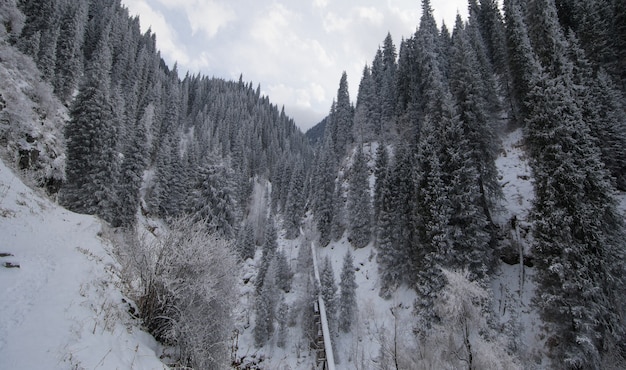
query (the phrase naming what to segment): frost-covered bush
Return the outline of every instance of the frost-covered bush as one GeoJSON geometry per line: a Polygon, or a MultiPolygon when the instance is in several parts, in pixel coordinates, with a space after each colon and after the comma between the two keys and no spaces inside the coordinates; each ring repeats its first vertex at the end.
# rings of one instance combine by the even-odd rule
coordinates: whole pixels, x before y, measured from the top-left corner
{"type": "Polygon", "coordinates": [[[200,369],[217,369],[226,368],[229,360],[229,339],[234,326],[231,320],[231,311],[236,301],[236,283],[237,259],[228,241],[216,237],[210,234],[202,222],[193,222],[187,217],[172,222],[169,232],[150,242],[144,239],[129,247],[126,258],[127,273],[126,279],[137,303],[144,326],[161,342],[178,350],[180,365],[187,365],[200,369]]]}

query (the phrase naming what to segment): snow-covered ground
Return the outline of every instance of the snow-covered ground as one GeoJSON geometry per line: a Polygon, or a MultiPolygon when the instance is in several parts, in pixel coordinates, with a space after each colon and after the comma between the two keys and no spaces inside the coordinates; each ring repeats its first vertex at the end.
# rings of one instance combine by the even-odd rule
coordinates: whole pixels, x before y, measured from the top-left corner
{"type": "Polygon", "coordinates": [[[0,161],[0,253],[11,255],[0,258],[0,369],[157,369],[165,367],[158,357],[160,347],[151,336],[138,329],[138,322],[128,312],[131,306],[123,296],[118,263],[112,258],[110,245],[101,236],[101,222],[94,217],[76,214],[59,207],[25,185],[4,163],[0,161]],[[6,264],[20,266],[10,268],[6,264]]]}

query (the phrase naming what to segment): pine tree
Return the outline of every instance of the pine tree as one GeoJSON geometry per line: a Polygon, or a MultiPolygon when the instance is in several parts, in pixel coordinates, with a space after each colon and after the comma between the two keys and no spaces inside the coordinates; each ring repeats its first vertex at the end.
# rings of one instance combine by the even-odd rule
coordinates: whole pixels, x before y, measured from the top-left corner
{"type": "Polygon", "coordinates": [[[494,68],[495,72],[502,75],[506,73],[508,56],[506,46],[506,37],[505,28],[502,15],[498,6],[498,1],[494,0],[479,0],[480,5],[478,15],[478,22],[480,30],[486,46],[490,61],[494,68]]]}
{"type": "Polygon", "coordinates": [[[572,91],[571,74],[563,73],[553,77],[544,75],[536,83],[529,96],[530,113],[527,122],[527,139],[532,160],[536,196],[533,208],[534,232],[533,253],[537,262],[537,301],[551,336],[558,337],[560,344],[549,353],[554,360],[562,361],[569,368],[601,368],[603,363],[620,362],[620,347],[624,337],[624,323],[620,311],[623,306],[624,247],[623,226],[616,212],[608,175],[601,162],[601,153],[595,145],[572,91]]]}
{"type": "Polygon", "coordinates": [[[130,139],[125,145],[123,158],[120,170],[120,175],[119,184],[117,190],[117,211],[115,212],[113,224],[116,226],[134,226],[136,222],[136,214],[139,206],[140,198],[140,189],[143,183],[143,174],[147,164],[147,128],[151,126],[154,115],[154,110],[153,106],[149,106],[144,113],[142,118],[128,134],[130,139]]]}
{"type": "Polygon", "coordinates": [[[339,329],[344,332],[349,332],[351,329],[355,314],[357,310],[356,291],[357,285],[356,285],[352,254],[348,251],[344,258],[340,279],[339,287],[340,289],[338,318],[339,325],[339,329]]]}
{"type": "Polygon", "coordinates": [[[401,283],[412,281],[413,258],[411,258],[416,239],[415,197],[414,168],[413,156],[407,145],[400,145],[397,149],[394,164],[387,177],[385,188],[382,192],[379,222],[380,233],[379,238],[379,252],[377,257],[382,283],[380,295],[387,298],[401,283]]]}
{"type": "Polygon", "coordinates": [[[32,56],[42,74],[42,76],[46,81],[50,81],[54,74],[56,59],[56,46],[59,35],[58,8],[58,1],[52,0],[27,0],[19,2],[20,7],[26,17],[26,21],[22,30],[18,46],[23,52],[32,56]]]}
{"type": "Polygon", "coordinates": [[[448,188],[444,184],[443,175],[439,159],[440,146],[442,143],[429,116],[426,116],[422,128],[418,145],[417,162],[419,173],[417,184],[416,198],[417,230],[419,244],[411,257],[415,264],[415,279],[414,283],[418,296],[416,304],[420,311],[420,317],[428,325],[434,319],[433,304],[446,282],[440,268],[449,264],[452,257],[452,244],[449,225],[452,214],[452,206],[447,195],[448,188]]]}
{"type": "Polygon", "coordinates": [[[285,252],[282,250],[276,253],[276,281],[277,287],[287,293],[291,290],[291,286],[292,280],[293,275],[286,256],[285,252]]]}
{"type": "Polygon", "coordinates": [[[349,239],[352,245],[356,248],[363,248],[371,241],[371,205],[369,183],[369,171],[362,149],[361,145],[358,145],[351,170],[351,176],[349,180],[348,208],[349,220],[349,239]]]}
{"type": "Polygon", "coordinates": [[[271,337],[275,330],[274,325],[276,307],[278,299],[278,293],[273,274],[270,273],[264,281],[255,303],[256,321],[253,333],[255,344],[258,348],[264,346],[271,337]]]}
{"type": "MultiPolygon", "coordinates": [[[[395,112],[396,100],[396,85],[397,57],[396,48],[394,44],[390,33],[388,33],[383,43],[382,55],[383,57],[383,75],[381,79],[382,86],[381,84],[379,91],[381,115],[381,124],[387,123],[393,116],[395,112]]],[[[380,133],[380,128],[379,128],[376,133],[380,133]]]]}
{"type": "Polygon", "coordinates": [[[579,46],[577,40],[571,32],[568,37],[570,59],[574,62],[573,77],[575,84],[582,87],[574,90],[580,101],[584,120],[590,125],[592,134],[596,139],[602,154],[602,160],[615,180],[615,186],[621,190],[626,190],[626,158],[623,154],[623,150],[626,146],[626,114],[623,108],[623,98],[608,74],[602,69],[595,72],[579,46]]]}
{"type": "Polygon", "coordinates": [[[304,165],[299,163],[293,171],[289,185],[284,210],[284,227],[286,231],[286,239],[293,239],[299,235],[300,222],[304,212],[305,201],[304,194],[304,165]]]}
{"type": "MultiPolygon", "coordinates": [[[[187,183],[192,185],[190,190],[182,188],[178,191],[184,194],[188,194],[184,200],[176,200],[177,204],[186,204],[186,210],[194,219],[203,221],[208,229],[213,233],[218,234],[230,239],[235,237],[237,233],[237,226],[241,217],[238,212],[239,208],[235,198],[235,184],[231,179],[235,176],[226,165],[213,165],[207,163],[197,168],[187,176],[187,183]]],[[[195,168],[191,165],[186,167],[191,170],[195,168]]],[[[184,166],[179,167],[184,170],[184,166]]]]}
{"type": "Polygon", "coordinates": [[[284,348],[286,344],[287,336],[287,320],[289,312],[289,307],[285,300],[282,296],[280,305],[278,307],[277,315],[277,319],[279,327],[277,342],[277,346],[280,348],[284,348]]]}
{"type": "Polygon", "coordinates": [[[513,114],[522,121],[527,111],[527,107],[524,103],[534,81],[541,68],[530,42],[528,31],[520,4],[519,0],[503,0],[503,6],[505,15],[506,31],[510,73],[511,73],[513,102],[513,114]]]}
{"type": "MultiPolygon", "coordinates": [[[[460,16],[457,16],[453,40],[450,90],[457,100],[459,116],[462,126],[462,138],[468,147],[462,150],[468,150],[469,157],[478,174],[478,183],[480,194],[480,202],[484,215],[490,220],[493,207],[496,201],[501,195],[501,188],[498,182],[495,161],[497,157],[497,149],[495,130],[490,123],[491,118],[488,112],[486,93],[487,87],[475,72],[478,68],[479,62],[475,51],[463,26],[460,16]]],[[[453,144],[461,144],[457,142],[453,144]]]]}
{"type": "Polygon", "coordinates": [[[67,145],[66,181],[60,195],[60,203],[72,210],[82,213],[99,215],[110,221],[110,212],[114,203],[114,182],[111,180],[116,178],[116,167],[117,157],[114,151],[116,147],[116,131],[113,125],[113,110],[109,95],[109,74],[111,63],[111,55],[108,46],[108,37],[103,37],[99,42],[95,59],[91,63],[86,72],[85,79],[71,109],[71,119],[65,129],[67,145]]]}
{"type": "Polygon", "coordinates": [[[327,134],[324,145],[318,155],[318,159],[315,179],[316,181],[314,199],[315,219],[317,224],[317,228],[320,233],[320,245],[325,246],[330,242],[331,234],[331,228],[335,211],[334,197],[336,168],[335,155],[332,146],[332,142],[330,138],[330,134],[327,134]]]}
{"type": "Polygon", "coordinates": [[[56,64],[54,73],[53,84],[55,93],[59,96],[62,101],[68,103],[75,89],[78,85],[83,65],[81,50],[84,34],[84,28],[86,24],[87,4],[81,0],[76,2],[70,2],[64,6],[63,13],[60,23],[60,31],[57,44],[56,57],[56,64]]]}
{"type": "Polygon", "coordinates": [[[378,100],[375,94],[375,88],[374,81],[369,68],[366,64],[364,68],[357,97],[357,104],[355,110],[353,129],[353,136],[357,142],[367,142],[375,139],[378,135],[380,131],[380,124],[375,114],[375,110],[378,108],[377,103],[378,100]]]}
{"type": "Polygon", "coordinates": [[[344,156],[347,144],[352,143],[352,128],[354,112],[350,102],[347,78],[347,74],[343,72],[340,82],[337,94],[337,99],[331,127],[332,129],[332,137],[336,156],[344,156]]]}
{"type": "Polygon", "coordinates": [[[262,254],[261,265],[259,268],[257,273],[256,284],[257,291],[260,292],[263,286],[265,280],[268,275],[268,271],[273,260],[278,246],[277,241],[277,232],[271,216],[267,221],[264,236],[264,242],[262,246],[262,254]]]}
{"type": "Polygon", "coordinates": [[[254,227],[251,222],[247,222],[245,226],[240,231],[237,243],[237,249],[242,260],[253,259],[255,254],[256,249],[256,245],[254,235],[254,227]]]}
{"type": "Polygon", "coordinates": [[[332,331],[336,324],[337,302],[337,286],[335,280],[334,272],[330,258],[326,255],[323,265],[320,278],[321,289],[320,292],[324,301],[329,327],[332,331]]]}

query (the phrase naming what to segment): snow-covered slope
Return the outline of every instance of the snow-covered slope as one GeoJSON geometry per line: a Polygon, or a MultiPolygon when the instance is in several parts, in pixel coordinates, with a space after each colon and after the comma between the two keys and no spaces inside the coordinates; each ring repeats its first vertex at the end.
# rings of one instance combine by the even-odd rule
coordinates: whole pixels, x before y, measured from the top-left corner
{"type": "Polygon", "coordinates": [[[501,328],[511,339],[511,345],[525,361],[525,366],[535,366],[539,368],[546,365],[541,363],[546,356],[543,352],[544,344],[539,314],[531,302],[535,294],[536,285],[534,281],[535,270],[532,266],[531,252],[532,238],[529,215],[534,197],[531,169],[524,148],[523,130],[519,128],[504,134],[501,153],[496,162],[503,193],[502,207],[494,219],[505,233],[503,243],[507,250],[507,261],[503,261],[493,278],[491,286],[493,294],[493,308],[501,328]]]}
{"type": "Polygon", "coordinates": [[[138,329],[138,323],[128,312],[131,308],[121,293],[122,286],[119,276],[119,265],[111,256],[111,246],[101,238],[101,224],[96,218],[73,213],[59,207],[23,184],[4,163],[0,162],[0,252],[5,256],[0,258],[0,369],[152,369],[165,368],[156,355],[161,349],[151,336],[138,329]]]}

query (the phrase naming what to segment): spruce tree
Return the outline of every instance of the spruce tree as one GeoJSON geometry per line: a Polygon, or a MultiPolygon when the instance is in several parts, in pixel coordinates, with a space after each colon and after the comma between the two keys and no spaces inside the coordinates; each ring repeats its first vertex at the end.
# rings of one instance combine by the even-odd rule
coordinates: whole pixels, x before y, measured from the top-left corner
{"type": "MultiPolygon", "coordinates": [[[[480,195],[480,202],[484,216],[490,219],[492,210],[497,200],[501,195],[501,188],[498,182],[495,162],[498,150],[495,129],[490,122],[492,118],[488,112],[488,105],[485,91],[487,87],[475,72],[480,65],[475,51],[467,34],[468,30],[464,29],[460,16],[457,16],[453,40],[450,89],[456,99],[461,127],[463,144],[467,146],[463,148],[471,161],[471,165],[476,168],[480,195]]],[[[462,144],[455,141],[455,145],[462,144]]]]}
{"type": "Polygon", "coordinates": [[[136,214],[139,207],[140,197],[140,189],[143,183],[143,176],[147,163],[147,129],[152,123],[154,112],[153,106],[149,106],[141,120],[137,122],[136,127],[131,127],[128,133],[129,139],[124,148],[122,164],[120,170],[119,184],[117,190],[117,211],[114,216],[113,224],[117,226],[124,226],[131,227],[135,225],[136,221],[136,214]]]}
{"type": "Polygon", "coordinates": [[[320,233],[320,245],[325,246],[330,242],[331,236],[331,228],[335,211],[334,196],[336,169],[335,154],[332,148],[332,142],[330,138],[330,134],[326,135],[324,145],[318,155],[318,159],[315,179],[316,183],[315,190],[314,199],[315,219],[317,224],[317,228],[320,233]]]}
{"type": "Polygon", "coordinates": [[[387,298],[401,283],[412,281],[413,263],[412,256],[416,235],[414,165],[413,154],[405,144],[397,148],[394,165],[388,175],[381,197],[381,208],[379,216],[379,252],[377,257],[382,283],[380,295],[387,298]]]}
{"type": "Polygon", "coordinates": [[[513,114],[522,122],[527,112],[527,106],[524,102],[529,91],[541,68],[531,44],[523,12],[519,0],[503,0],[503,7],[505,16],[507,43],[509,63],[512,84],[513,106],[513,114]]]}
{"type": "MultiPolygon", "coordinates": [[[[623,361],[621,351],[624,335],[624,324],[622,315],[624,278],[624,240],[623,224],[617,213],[607,172],[602,163],[601,154],[583,117],[573,82],[573,67],[564,54],[549,55],[545,60],[556,61],[535,83],[528,100],[527,141],[529,146],[535,180],[535,199],[533,208],[534,238],[533,253],[537,262],[537,275],[538,287],[536,301],[547,324],[548,335],[559,339],[560,345],[552,349],[550,355],[555,361],[563,361],[567,368],[600,368],[607,364],[623,361]]],[[[550,37],[562,37],[557,33],[550,37]]]]}
{"type": "Polygon", "coordinates": [[[254,235],[254,227],[251,222],[247,222],[245,226],[240,231],[237,242],[237,250],[242,260],[253,259],[255,254],[256,249],[256,245],[254,235]]]}
{"type": "Polygon", "coordinates": [[[380,126],[379,122],[376,118],[374,110],[378,108],[377,105],[378,100],[375,94],[375,88],[374,81],[369,68],[366,64],[364,68],[358,92],[353,125],[353,136],[357,142],[368,142],[374,140],[378,135],[380,130],[380,126]]]}
{"type": "MultiPolygon", "coordinates": [[[[256,284],[257,292],[260,292],[263,286],[265,280],[268,275],[268,271],[273,260],[278,246],[277,241],[277,232],[271,216],[267,221],[264,236],[264,241],[262,247],[262,257],[260,266],[257,273],[256,284]]],[[[273,275],[271,279],[275,279],[273,275]]]]}
{"type": "Polygon", "coordinates": [[[66,180],[60,195],[60,203],[78,213],[95,214],[108,219],[114,203],[114,180],[116,176],[116,167],[117,157],[114,151],[116,147],[116,131],[113,125],[113,110],[110,100],[109,91],[109,73],[111,65],[111,56],[108,44],[108,37],[104,36],[99,42],[95,56],[88,68],[78,95],[75,100],[70,112],[71,118],[65,130],[67,149],[66,180]]]}
{"type": "Polygon", "coordinates": [[[320,279],[321,288],[320,292],[325,304],[329,327],[332,331],[336,324],[337,302],[337,286],[335,280],[334,272],[330,258],[326,256],[322,267],[320,279]]]}
{"type": "Polygon", "coordinates": [[[83,62],[81,50],[84,36],[84,29],[86,24],[87,4],[81,1],[65,3],[60,24],[60,31],[57,44],[56,57],[56,64],[54,73],[53,84],[55,92],[63,102],[68,103],[76,87],[78,86],[83,66],[83,62]]]}
{"type": "Polygon", "coordinates": [[[352,143],[352,128],[354,112],[350,101],[347,78],[347,74],[343,72],[340,82],[337,94],[337,99],[335,109],[333,116],[332,135],[335,153],[338,156],[344,156],[347,144],[352,143]]]}
{"type": "Polygon", "coordinates": [[[352,245],[356,248],[363,248],[371,241],[371,221],[372,217],[371,212],[371,199],[369,185],[369,170],[362,150],[362,146],[358,144],[354,158],[349,181],[348,206],[349,224],[349,239],[352,245]]]}
{"type": "Polygon", "coordinates": [[[452,214],[452,206],[447,195],[448,188],[444,185],[443,175],[439,159],[440,146],[442,143],[429,116],[425,116],[418,145],[417,164],[419,171],[416,190],[417,237],[419,242],[411,257],[414,262],[415,278],[414,282],[418,296],[416,304],[420,311],[420,318],[428,324],[434,319],[433,304],[446,282],[440,268],[451,264],[452,254],[452,243],[449,225],[452,214]]]}
{"type": "Polygon", "coordinates": [[[304,165],[299,163],[298,163],[292,173],[291,180],[290,179],[284,210],[284,227],[286,231],[286,239],[295,239],[299,234],[300,222],[304,212],[305,199],[304,196],[304,165]]]}
{"type": "Polygon", "coordinates": [[[292,277],[293,275],[286,256],[285,252],[282,250],[276,253],[276,281],[277,287],[287,293],[291,290],[292,277]]]}
{"type": "Polygon", "coordinates": [[[255,326],[253,330],[254,341],[257,347],[261,347],[265,345],[271,337],[274,332],[274,324],[276,307],[278,299],[278,292],[275,283],[274,276],[270,273],[267,279],[264,279],[262,286],[255,303],[256,319],[255,326]]]}
{"type": "MultiPolygon", "coordinates": [[[[382,55],[383,57],[383,74],[379,94],[381,114],[381,124],[386,124],[393,116],[395,112],[396,100],[396,90],[397,52],[390,33],[388,33],[383,43],[382,55]]],[[[380,126],[375,133],[380,133],[380,126]]]]}
{"type": "Polygon", "coordinates": [[[344,258],[339,285],[340,290],[338,320],[340,330],[344,332],[349,332],[351,329],[357,309],[356,292],[357,285],[355,279],[355,272],[353,264],[353,257],[350,251],[347,252],[344,258]]]}

